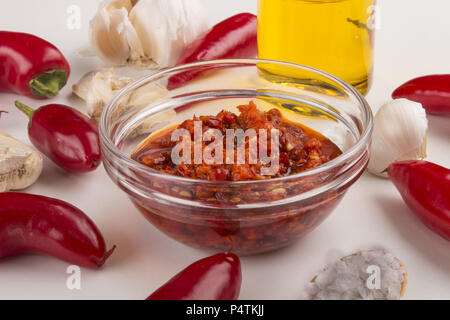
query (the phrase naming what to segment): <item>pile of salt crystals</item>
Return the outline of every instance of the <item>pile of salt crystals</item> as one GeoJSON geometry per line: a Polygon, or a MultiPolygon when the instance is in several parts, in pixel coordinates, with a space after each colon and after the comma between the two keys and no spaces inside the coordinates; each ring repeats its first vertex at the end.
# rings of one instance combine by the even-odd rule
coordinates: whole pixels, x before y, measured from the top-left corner
{"type": "Polygon", "coordinates": [[[365,250],[345,257],[326,267],[310,282],[307,288],[309,299],[314,300],[393,300],[400,299],[403,295],[406,286],[407,276],[406,270],[402,262],[390,253],[383,250],[365,250]],[[379,288],[374,286],[370,278],[373,273],[367,271],[374,270],[371,266],[375,266],[379,272],[379,288]],[[372,285],[368,285],[368,279],[372,285]]]}

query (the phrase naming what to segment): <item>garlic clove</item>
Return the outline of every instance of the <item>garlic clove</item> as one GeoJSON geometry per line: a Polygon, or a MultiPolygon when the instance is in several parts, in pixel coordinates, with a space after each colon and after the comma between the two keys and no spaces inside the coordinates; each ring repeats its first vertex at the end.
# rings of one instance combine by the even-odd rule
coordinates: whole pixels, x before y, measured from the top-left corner
{"type": "Polygon", "coordinates": [[[118,77],[112,69],[107,70],[103,70],[91,72],[88,73],[79,80],[72,88],[74,93],[86,102],[87,111],[88,115],[95,119],[100,117],[102,112],[105,107],[119,91],[132,82],[133,82],[133,79],[128,77],[118,77]]]}
{"type": "Polygon", "coordinates": [[[155,83],[149,83],[142,86],[133,91],[130,95],[128,99],[127,104],[131,106],[139,106],[147,104],[154,103],[158,99],[166,97],[169,93],[166,87],[162,86],[161,84],[155,83]]]}
{"type": "Polygon", "coordinates": [[[104,2],[100,5],[97,13],[90,23],[90,41],[97,55],[107,62],[113,65],[125,65],[130,57],[132,49],[142,55],[143,52],[136,31],[128,18],[129,11],[134,4],[129,0],[115,0],[108,3],[104,2]]]}
{"type": "Polygon", "coordinates": [[[207,30],[207,19],[202,7],[197,0],[174,0],[170,1],[162,0],[139,0],[130,12],[130,20],[135,28],[141,41],[145,56],[151,59],[161,68],[167,67],[175,65],[181,53],[186,46],[192,42],[202,33],[207,30]]]}
{"type": "MultiPolygon", "coordinates": [[[[114,109],[114,113],[109,116],[115,119],[119,119],[126,114],[130,116],[129,112],[133,112],[134,109],[142,114],[144,110],[151,108],[159,103],[163,99],[168,97],[169,93],[166,87],[156,83],[150,83],[141,86],[132,91],[129,95],[125,95],[118,103],[118,107],[114,109]]],[[[147,116],[133,128],[130,137],[134,137],[150,133],[154,131],[156,126],[160,126],[163,122],[167,125],[175,118],[177,114],[175,110],[166,110],[147,116]]]]}
{"type": "Polygon", "coordinates": [[[371,152],[371,156],[368,167],[368,171],[376,175],[387,177],[386,169],[392,163],[397,161],[422,159],[426,157],[426,136],[428,125],[425,110],[420,103],[415,102],[405,99],[397,99],[383,105],[378,111],[374,119],[374,129],[372,139],[371,152]]]}
{"type": "Polygon", "coordinates": [[[72,86],[72,92],[81,99],[86,101],[86,99],[92,80],[97,72],[98,71],[92,71],[87,73],[77,82],[77,83],[72,86]]]}
{"type": "Polygon", "coordinates": [[[103,78],[101,74],[97,74],[92,80],[91,87],[88,92],[86,98],[86,103],[87,111],[88,115],[97,120],[101,115],[102,112],[105,107],[114,96],[113,91],[110,84],[108,80],[103,78]]]}
{"type": "MultiPolygon", "coordinates": [[[[136,106],[155,105],[159,99],[169,96],[169,91],[164,87],[157,83],[150,83],[138,89],[130,95],[127,105],[132,107],[136,106]]],[[[159,128],[161,129],[165,126],[169,125],[175,118],[177,114],[175,110],[171,109],[160,112],[149,117],[138,126],[134,131],[133,136],[143,135],[154,132],[159,128]]]]}
{"type": "MultiPolygon", "coordinates": [[[[72,87],[73,93],[85,101],[87,112],[94,120],[98,120],[106,106],[119,91],[135,80],[131,78],[125,77],[118,77],[112,69],[104,70],[90,72],[85,75],[72,87]]],[[[158,100],[168,96],[169,92],[165,86],[157,83],[151,83],[141,86],[120,101],[120,107],[116,109],[116,114],[112,115],[115,118],[119,118],[130,109],[136,107],[145,108],[150,106],[156,104],[158,100]]],[[[156,126],[175,117],[177,113],[173,110],[161,112],[146,119],[136,128],[133,134],[136,135],[146,134],[153,131],[156,126]]]]}
{"type": "Polygon", "coordinates": [[[41,155],[32,148],[17,140],[5,133],[0,131],[0,192],[25,189],[34,183],[39,177],[43,168],[43,159],[41,155]]]}

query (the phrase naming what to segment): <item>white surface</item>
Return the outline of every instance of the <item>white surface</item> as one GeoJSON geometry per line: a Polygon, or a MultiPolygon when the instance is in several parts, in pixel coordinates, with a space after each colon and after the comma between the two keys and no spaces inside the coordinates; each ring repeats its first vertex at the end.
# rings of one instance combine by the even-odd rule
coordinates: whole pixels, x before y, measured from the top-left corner
{"type": "MultiPolygon", "coordinates": [[[[143,299],[180,270],[208,253],[182,245],[161,234],[144,219],[131,204],[126,195],[111,182],[102,167],[88,175],[74,175],[65,173],[46,160],[43,174],[38,182],[28,192],[59,198],[78,206],[92,217],[103,233],[108,244],[116,244],[118,249],[102,270],[82,270],[82,289],[71,291],[66,288],[68,264],[48,257],[38,256],[23,256],[0,261],[0,298],[51,299],[143,299]]],[[[423,226],[407,208],[390,182],[366,174],[350,189],[343,201],[330,217],[312,233],[290,247],[270,254],[242,258],[243,278],[242,299],[296,299],[301,296],[306,284],[325,263],[362,248],[382,247],[390,250],[403,261],[410,273],[405,299],[450,299],[450,244],[423,226]]],[[[396,86],[415,76],[434,73],[450,73],[450,21],[448,17],[450,2],[446,0],[423,1],[419,0],[378,0],[381,11],[381,28],[377,30],[375,75],[373,88],[367,98],[375,111],[385,101],[396,86]]],[[[98,1],[86,0],[16,0],[2,2],[0,13],[0,29],[30,32],[45,38],[59,47],[70,61],[73,71],[69,83],[59,96],[51,101],[79,106],[79,101],[71,96],[71,84],[79,79],[82,74],[100,65],[97,59],[80,58],[76,52],[87,45],[88,22],[95,11],[98,1]],[[82,12],[82,29],[70,31],[66,28],[67,7],[72,4],[80,5],[82,12]]],[[[429,160],[450,167],[450,122],[449,118],[429,117],[431,127],[428,138],[429,160]]],[[[25,117],[13,108],[15,98],[36,107],[39,102],[3,92],[0,96],[0,108],[9,111],[0,122],[0,128],[28,143],[25,117]]],[[[212,23],[241,11],[256,11],[256,0],[204,0],[209,10],[212,23]]]]}

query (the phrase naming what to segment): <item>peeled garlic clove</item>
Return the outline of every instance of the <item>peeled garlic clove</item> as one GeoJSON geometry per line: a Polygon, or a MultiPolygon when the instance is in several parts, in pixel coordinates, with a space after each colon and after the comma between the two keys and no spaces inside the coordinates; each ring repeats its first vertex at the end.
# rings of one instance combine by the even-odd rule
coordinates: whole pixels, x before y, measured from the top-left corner
{"type": "Polygon", "coordinates": [[[415,102],[405,99],[398,99],[387,103],[380,108],[375,116],[371,150],[371,156],[368,168],[369,172],[380,176],[387,177],[386,169],[392,163],[397,161],[422,159],[426,157],[426,136],[428,125],[425,110],[420,103],[415,102]]]}
{"type": "Polygon", "coordinates": [[[100,117],[102,112],[105,107],[119,91],[132,82],[133,78],[123,77],[117,77],[115,73],[112,69],[107,70],[103,70],[95,72],[91,72],[82,77],[78,83],[73,86],[73,92],[86,102],[87,111],[88,115],[95,119],[100,117]]]}
{"type": "Polygon", "coordinates": [[[43,160],[41,155],[35,150],[5,133],[0,131],[0,192],[3,192],[11,190],[19,190],[24,189],[33,184],[39,177],[43,168],[43,160]]]}

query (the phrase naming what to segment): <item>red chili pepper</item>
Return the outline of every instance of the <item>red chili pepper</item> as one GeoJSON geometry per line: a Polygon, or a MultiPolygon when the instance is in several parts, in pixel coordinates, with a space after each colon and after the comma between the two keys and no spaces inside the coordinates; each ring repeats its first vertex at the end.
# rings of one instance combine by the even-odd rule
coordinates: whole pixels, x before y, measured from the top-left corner
{"type": "Polygon", "coordinates": [[[175,276],[160,288],[147,298],[147,300],[236,300],[239,296],[242,278],[239,258],[236,255],[228,253],[221,253],[198,261],[192,264],[175,276]]]}
{"type": "Polygon", "coordinates": [[[100,232],[93,222],[82,211],[67,203],[56,199],[30,194],[12,192],[0,193],[0,258],[30,253],[40,253],[47,254],[79,266],[91,268],[100,268],[113,252],[115,247],[106,252],[105,242],[100,232]]]}
{"type": "Polygon", "coordinates": [[[428,113],[435,114],[450,115],[450,74],[443,74],[441,75],[432,75],[420,77],[409,81],[402,85],[393,92],[392,97],[395,99],[400,98],[404,98],[421,103],[428,113]]]}
{"type": "Polygon", "coordinates": [[[0,31],[0,91],[14,92],[34,98],[48,98],[56,96],[61,88],[65,85],[70,74],[70,68],[69,64],[61,52],[52,44],[40,38],[30,34],[4,31],[0,31]]]}
{"type": "MultiPolygon", "coordinates": [[[[177,63],[177,65],[201,61],[229,58],[254,58],[257,54],[257,17],[250,13],[240,13],[225,20],[217,24],[205,34],[196,40],[185,49],[177,63]]],[[[175,89],[181,86],[185,83],[193,79],[201,74],[201,72],[189,71],[191,72],[185,72],[172,76],[169,80],[167,88],[170,90],[175,89]]]]}
{"type": "Polygon", "coordinates": [[[450,241],[450,170],[446,168],[430,162],[424,161],[402,161],[391,164],[388,168],[388,173],[390,178],[399,191],[408,206],[422,221],[425,225],[446,239],[450,241]]]}
{"type": "Polygon", "coordinates": [[[34,146],[62,168],[71,172],[86,172],[94,170],[98,167],[102,159],[99,135],[96,123],[85,115],[74,109],[63,105],[53,104],[47,105],[34,110],[16,100],[15,106],[29,117],[30,121],[28,127],[28,131],[29,137],[34,146]]]}

